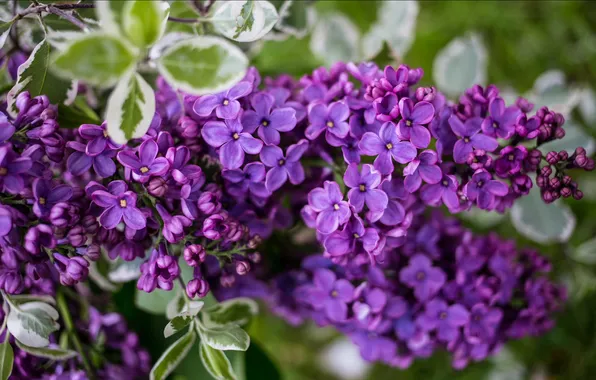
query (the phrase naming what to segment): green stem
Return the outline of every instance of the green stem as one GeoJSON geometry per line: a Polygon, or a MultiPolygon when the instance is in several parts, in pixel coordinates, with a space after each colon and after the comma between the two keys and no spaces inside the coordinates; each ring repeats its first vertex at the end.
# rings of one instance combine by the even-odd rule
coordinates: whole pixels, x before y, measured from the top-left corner
{"type": "Polygon", "coordinates": [[[76,350],[80,355],[82,362],[84,368],[87,375],[90,380],[94,380],[95,378],[94,372],[88,359],[86,355],[81,342],[76,332],[72,318],[69,311],[65,296],[61,289],[59,289],[56,296],[57,304],[62,318],[64,322],[67,333],[76,350]]]}

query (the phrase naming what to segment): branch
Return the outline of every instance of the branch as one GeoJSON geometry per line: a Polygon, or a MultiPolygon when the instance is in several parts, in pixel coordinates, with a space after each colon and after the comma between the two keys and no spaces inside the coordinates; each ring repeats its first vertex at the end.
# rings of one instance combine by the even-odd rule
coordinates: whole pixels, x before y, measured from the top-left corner
{"type": "Polygon", "coordinates": [[[48,6],[47,8],[48,12],[56,15],[70,22],[76,26],[83,30],[87,29],[87,27],[85,23],[72,15],[67,13],[59,8],[55,6],[48,6]]]}

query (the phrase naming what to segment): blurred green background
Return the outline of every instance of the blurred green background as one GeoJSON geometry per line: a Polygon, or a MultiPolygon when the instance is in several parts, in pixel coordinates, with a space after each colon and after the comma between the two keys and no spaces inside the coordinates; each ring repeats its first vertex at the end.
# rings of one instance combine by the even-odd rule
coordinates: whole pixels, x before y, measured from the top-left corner
{"type": "MultiPolygon", "coordinates": [[[[537,247],[554,262],[554,276],[570,284],[570,300],[566,309],[559,317],[557,327],[544,337],[524,340],[508,345],[504,354],[493,360],[471,365],[463,371],[452,370],[447,356],[439,354],[428,360],[419,360],[410,369],[405,371],[374,365],[364,369],[348,346],[341,346],[341,337],[332,330],[316,328],[310,324],[295,329],[266,312],[261,313],[252,323],[249,329],[253,342],[245,363],[248,370],[247,380],[266,380],[279,378],[295,380],[341,379],[340,374],[333,368],[345,368],[352,376],[345,379],[433,379],[501,379],[505,380],[528,379],[596,379],[596,255],[579,260],[574,253],[576,248],[596,235],[596,200],[594,196],[596,179],[592,173],[581,178],[586,198],[580,202],[567,201],[577,219],[576,228],[568,243],[539,244],[519,234],[507,218],[489,218],[482,214],[465,217],[464,223],[478,231],[497,230],[502,236],[518,240],[518,244],[537,247]],[[262,348],[275,364],[279,373],[268,364],[258,347],[262,348]]],[[[488,54],[488,82],[511,88],[519,94],[529,91],[538,77],[548,70],[561,70],[567,79],[566,86],[584,89],[596,87],[596,1],[420,1],[413,45],[400,60],[393,59],[386,45],[375,60],[379,65],[402,63],[425,70],[424,84],[433,83],[433,62],[437,53],[455,38],[474,32],[481,37],[488,54]]],[[[283,41],[266,41],[253,52],[253,64],[265,75],[288,73],[298,77],[325,63],[311,52],[309,35],[301,39],[291,37],[283,41]]],[[[127,284],[117,295],[117,306],[127,317],[155,358],[172,341],[163,339],[162,332],[166,320],[133,308],[134,284],[127,284]]],[[[361,34],[365,34],[377,19],[377,11],[382,2],[367,0],[363,1],[316,1],[313,5],[319,21],[324,23],[329,15],[338,12],[349,18],[361,34]]],[[[175,379],[209,379],[202,368],[196,352],[190,354],[176,373],[175,379]]],[[[596,136],[596,126],[591,118],[574,106],[569,114],[578,124],[586,136],[596,136]]]]}

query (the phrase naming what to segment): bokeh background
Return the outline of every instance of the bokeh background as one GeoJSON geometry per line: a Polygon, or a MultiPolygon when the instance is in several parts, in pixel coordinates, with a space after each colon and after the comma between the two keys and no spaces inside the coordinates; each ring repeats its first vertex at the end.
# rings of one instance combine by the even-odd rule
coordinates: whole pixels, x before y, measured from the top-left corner
{"type": "MultiPolygon", "coordinates": [[[[289,74],[298,77],[339,59],[356,60],[372,58],[380,65],[404,63],[425,69],[423,84],[442,84],[456,94],[459,87],[473,80],[500,85],[510,100],[523,93],[540,105],[549,105],[564,113],[569,123],[568,135],[553,148],[558,150],[583,145],[593,152],[596,131],[596,1],[421,1],[417,2],[361,1],[303,1],[295,2],[289,19],[305,31],[302,38],[273,33],[269,40],[245,47],[263,75],[289,74]]],[[[596,173],[586,173],[579,179],[586,198],[580,202],[566,201],[549,207],[529,199],[506,215],[475,213],[460,216],[465,224],[479,232],[493,230],[523,246],[534,246],[551,259],[554,266],[553,276],[568,285],[569,301],[565,310],[559,315],[557,327],[544,337],[527,339],[507,345],[498,357],[460,371],[452,370],[447,356],[439,354],[427,360],[420,360],[405,371],[362,362],[356,349],[333,329],[322,329],[310,324],[295,328],[263,310],[248,328],[253,342],[245,359],[248,380],[421,379],[429,380],[452,379],[500,379],[507,380],[596,379],[596,239],[596,173]]],[[[144,344],[156,358],[168,345],[162,334],[165,318],[135,308],[131,301],[135,296],[134,282],[122,287],[116,298],[118,308],[138,332],[144,344]]],[[[274,237],[264,254],[268,260],[275,261],[285,254],[297,258],[304,253],[287,235],[274,237]]],[[[196,355],[189,355],[176,372],[174,379],[209,379],[196,355]]]]}

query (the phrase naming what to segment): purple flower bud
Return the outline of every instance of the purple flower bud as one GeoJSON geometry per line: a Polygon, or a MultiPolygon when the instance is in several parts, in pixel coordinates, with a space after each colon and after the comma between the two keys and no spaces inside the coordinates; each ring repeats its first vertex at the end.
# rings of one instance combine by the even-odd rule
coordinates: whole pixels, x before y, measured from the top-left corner
{"type": "Polygon", "coordinates": [[[561,183],[559,179],[555,177],[556,178],[552,178],[549,180],[549,184],[552,189],[558,189],[561,185],[561,183]]]}
{"type": "Polygon", "coordinates": [[[42,252],[42,248],[46,248],[51,249],[55,247],[57,243],[52,229],[49,225],[40,224],[29,229],[25,235],[24,244],[25,249],[32,254],[37,255],[42,252]]]}
{"type": "Polygon", "coordinates": [[[572,190],[568,187],[563,187],[560,191],[561,196],[565,198],[567,198],[571,196],[572,194],[572,190]]]}
{"type": "Polygon", "coordinates": [[[575,155],[585,155],[586,153],[585,149],[582,147],[577,147],[575,150],[575,155]]]}
{"type": "Polygon", "coordinates": [[[583,193],[582,191],[578,189],[573,192],[573,198],[576,200],[581,200],[583,197],[583,193]]]}
{"type": "Polygon", "coordinates": [[[92,215],[87,215],[83,218],[82,223],[82,225],[87,233],[92,235],[96,234],[99,228],[99,224],[96,217],[92,215]]]}
{"type": "Polygon", "coordinates": [[[261,262],[262,258],[261,254],[258,252],[253,252],[248,254],[248,258],[254,263],[257,264],[261,262]]]}
{"type": "Polygon", "coordinates": [[[587,157],[584,155],[577,155],[574,160],[574,164],[578,167],[583,168],[587,163],[587,157]]]}
{"type": "Polygon", "coordinates": [[[88,268],[89,264],[83,257],[77,256],[70,258],[58,253],[54,253],[54,264],[60,275],[60,283],[66,286],[71,286],[87,278],[89,272],[88,268]]]}
{"type": "Polygon", "coordinates": [[[571,184],[572,180],[572,178],[570,176],[566,175],[564,177],[563,175],[562,181],[564,185],[568,185],[571,184]]]}
{"type": "Polygon", "coordinates": [[[15,271],[5,271],[0,274],[0,289],[2,289],[9,294],[13,294],[20,293],[24,287],[24,283],[22,278],[20,274],[15,271]]]}
{"type": "Polygon", "coordinates": [[[180,119],[179,124],[179,129],[182,137],[190,139],[194,139],[198,137],[200,133],[200,129],[198,123],[189,117],[185,116],[180,119]]]}
{"type": "Polygon", "coordinates": [[[549,177],[552,173],[552,168],[550,166],[546,166],[541,169],[540,173],[542,176],[549,177]]]}
{"type": "Polygon", "coordinates": [[[94,261],[98,261],[101,256],[101,249],[99,245],[95,244],[91,244],[86,248],[85,252],[85,256],[89,258],[89,260],[94,261]]]}
{"type": "Polygon", "coordinates": [[[184,259],[189,266],[194,267],[198,266],[204,261],[206,257],[206,252],[202,245],[196,244],[190,244],[192,245],[187,245],[184,249],[183,253],[184,259]]]}
{"type": "Polygon", "coordinates": [[[230,242],[236,242],[242,239],[246,232],[246,227],[241,224],[235,221],[230,221],[228,224],[228,231],[226,234],[225,239],[230,242]]]}
{"type": "Polygon", "coordinates": [[[248,261],[240,260],[238,261],[237,261],[235,266],[236,272],[237,274],[242,276],[247,274],[250,271],[251,267],[249,262],[248,261]]]}
{"type": "Polygon", "coordinates": [[[210,215],[217,212],[221,209],[221,205],[219,202],[219,197],[215,194],[209,191],[204,191],[200,196],[198,200],[198,209],[206,215],[210,215]]]}
{"type": "Polygon", "coordinates": [[[166,193],[168,189],[168,187],[166,181],[161,177],[152,177],[149,181],[146,187],[149,194],[153,195],[155,197],[163,197],[166,193]]]}
{"type": "Polygon", "coordinates": [[[522,97],[518,97],[515,103],[520,109],[523,113],[529,113],[534,108],[534,104],[530,102],[526,99],[522,97]]]}
{"type": "Polygon", "coordinates": [[[74,227],[68,231],[68,238],[71,245],[75,247],[79,247],[83,245],[87,241],[87,237],[84,228],[81,226],[76,226],[74,227]]]}
{"type": "Polygon", "coordinates": [[[563,150],[558,153],[558,156],[561,161],[565,161],[567,160],[569,156],[567,151],[563,150]]]}
{"type": "Polygon", "coordinates": [[[228,274],[224,275],[223,274],[220,278],[220,282],[221,286],[225,288],[229,288],[233,286],[236,281],[236,280],[235,276],[228,274]]]}
{"type": "Polygon", "coordinates": [[[50,212],[49,217],[50,221],[55,227],[62,228],[69,226],[77,222],[79,218],[78,211],[79,211],[77,207],[66,202],[57,202],[52,208],[50,212]]]}
{"type": "Polygon", "coordinates": [[[548,190],[547,190],[542,193],[542,198],[545,203],[550,203],[554,201],[555,199],[555,198],[552,192],[548,190]]]}
{"type": "Polygon", "coordinates": [[[584,166],[584,170],[591,171],[593,171],[595,166],[595,162],[594,159],[590,158],[589,157],[585,165],[584,166]]]}
{"type": "Polygon", "coordinates": [[[549,164],[553,165],[559,162],[559,155],[554,151],[550,151],[552,152],[548,152],[546,156],[546,160],[549,164]]]}
{"type": "Polygon", "coordinates": [[[201,278],[195,278],[187,283],[186,288],[186,293],[190,299],[197,297],[202,298],[209,294],[210,287],[207,281],[201,278]]]}
{"type": "Polygon", "coordinates": [[[229,227],[225,216],[221,214],[215,214],[207,218],[203,223],[202,232],[205,237],[211,240],[219,240],[228,233],[229,227]]]}
{"type": "Polygon", "coordinates": [[[562,128],[557,128],[555,131],[554,137],[557,139],[561,139],[565,137],[565,130],[562,128]]]}

